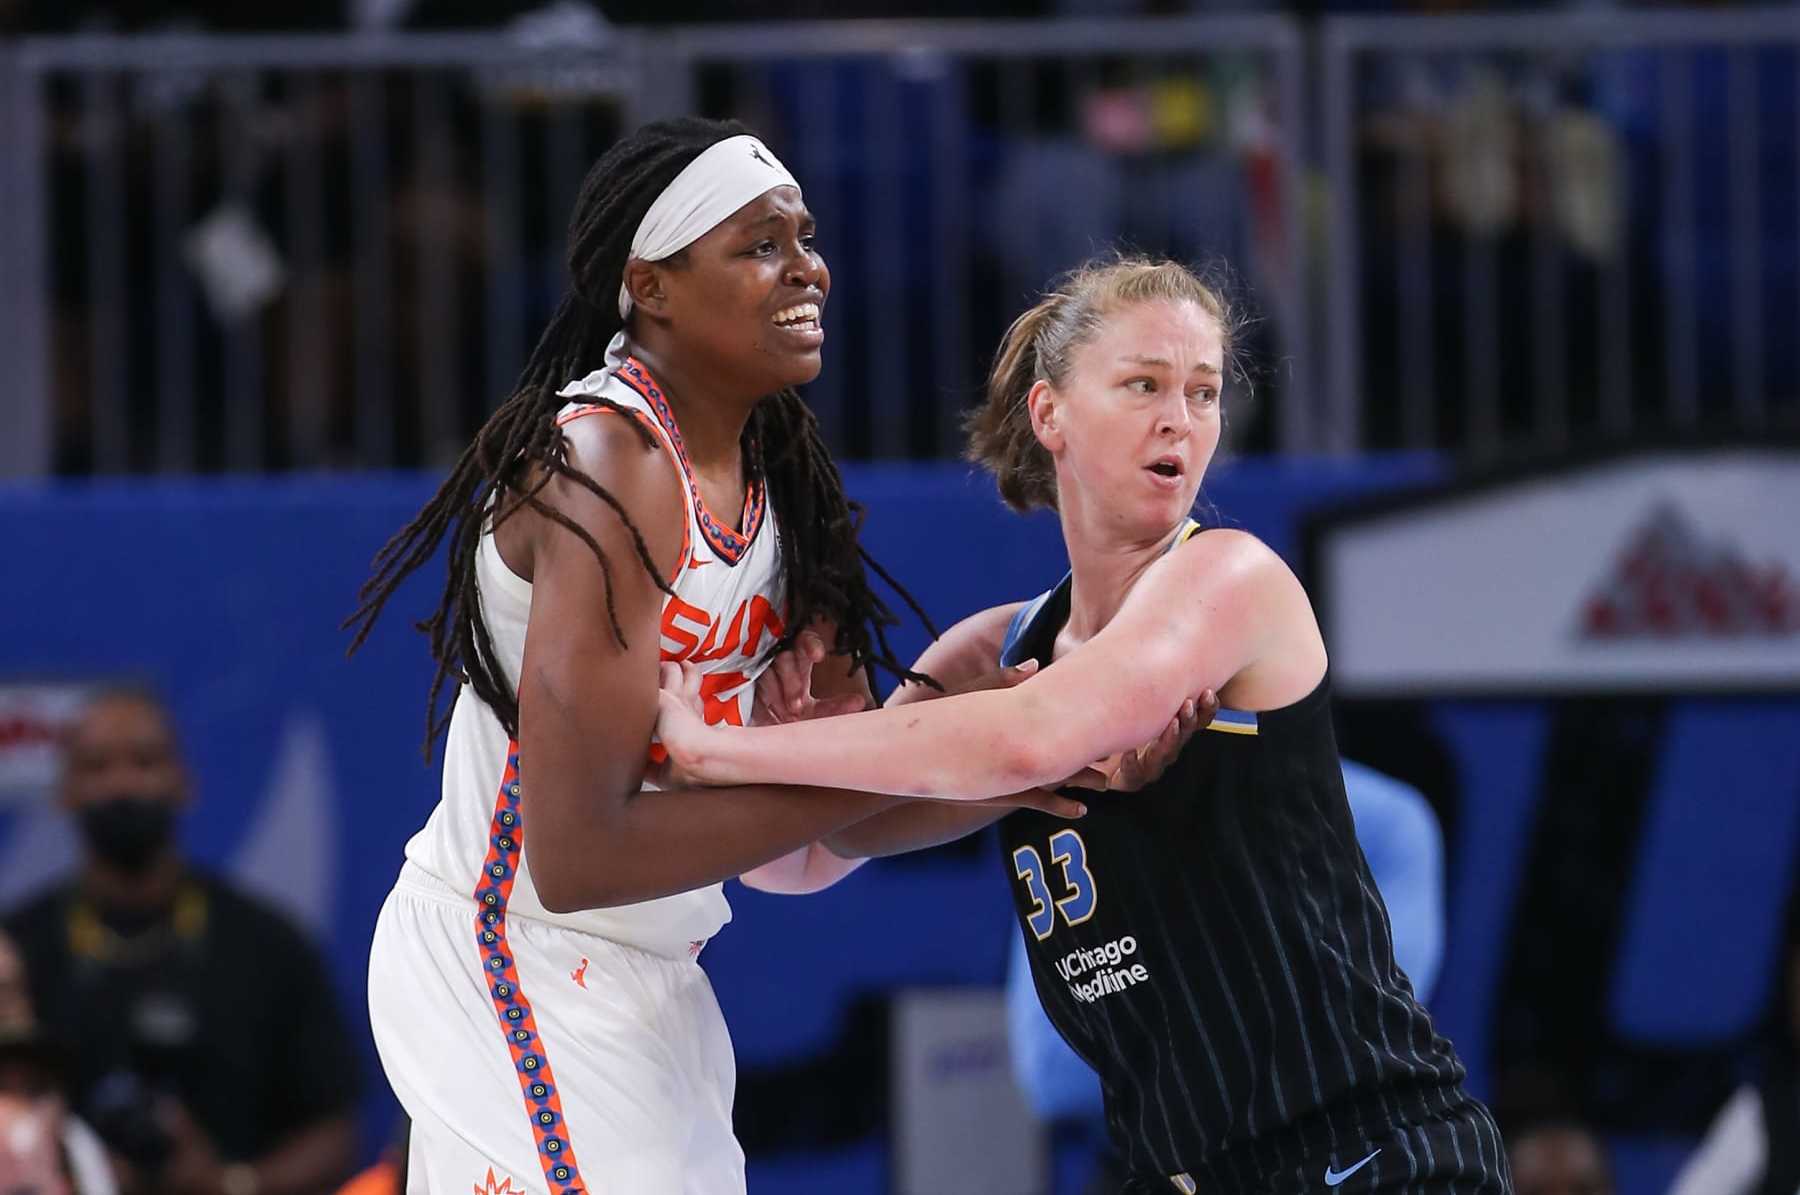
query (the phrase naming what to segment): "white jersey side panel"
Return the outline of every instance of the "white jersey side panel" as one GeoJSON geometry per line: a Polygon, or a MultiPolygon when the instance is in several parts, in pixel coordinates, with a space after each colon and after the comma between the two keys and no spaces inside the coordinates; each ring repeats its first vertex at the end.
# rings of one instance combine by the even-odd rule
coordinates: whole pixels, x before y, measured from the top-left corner
{"type": "MultiPolygon", "coordinates": [[[[756,679],[770,644],[782,634],[777,527],[760,483],[752,488],[737,518],[715,518],[699,497],[671,411],[655,383],[636,361],[628,359],[618,372],[597,371],[560,392],[574,398],[558,419],[634,417],[656,435],[683,481],[687,524],[684,550],[662,612],[661,659],[700,662],[707,721],[748,724],[756,679]],[[601,396],[633,412],[627,417],[581,399],[601,396]]],[[[457,695],[445,750],[441,800],[424,827],[406,846],[407,859],[451,888],[481,901],[493,868],[504,863],[505,818],[521,816],[507,811],[502,786],[518,769],[508,767],[517,748],[491,711],[466,684],[457,695]]],[[[505,913],[575,929],[669,957],[685,956],[729,921],[730,909],[719,884],[634,905],[558,915],[544,908],[530,875],[531,826],[523,824],[516,874],[510,874],[505,913]]],[[[488,532],[480,540],[476,569],[483,616],[509,684],[517,690],[533,586],[509,570],[488,532]]]]}

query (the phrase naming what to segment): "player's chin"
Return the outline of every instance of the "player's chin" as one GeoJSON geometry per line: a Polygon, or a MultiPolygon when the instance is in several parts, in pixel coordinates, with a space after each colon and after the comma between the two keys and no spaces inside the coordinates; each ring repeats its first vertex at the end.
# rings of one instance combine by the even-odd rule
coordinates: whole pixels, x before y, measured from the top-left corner
{"type": "Polygon", "coordinates": [[[1135,522],[1140,523],[1145,534],[1161,534],[1169,527],[1187,518],[1194,504],[1194,495],[1171,492],[1149,497],[1137,507],[1135,522]]]}
{"type": "Polygon", "coordinates": [[[822,346],[798,347],[787,345],[773,346],[769,355],[775,364],[781,386],[788,387],[805,385],[815,380],[822,370],[822,346]]]}

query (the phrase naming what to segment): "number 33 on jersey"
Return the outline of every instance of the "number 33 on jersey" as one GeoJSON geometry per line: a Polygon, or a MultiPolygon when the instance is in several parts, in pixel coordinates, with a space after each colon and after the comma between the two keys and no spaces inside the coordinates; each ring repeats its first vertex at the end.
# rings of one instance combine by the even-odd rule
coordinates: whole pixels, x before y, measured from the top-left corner
{"type": "Polygon", "coordinates": [[[1059,915],[1068,926],[1079,925],[1092,917],[1097,906],[1097,891],[1094,879],[1088,868],[1085,844],[1077,831],[1065,828],[1052,835],[1047,842],[1051,863],[1058,874],[1059,885],[1067,895],[1053,897],[1049,885],[1050,873],[1036,847],[1029,845],[1018,847],[1012,855],[1015,874],[1023,883],[1033,906],[1026,919],[1035,937],[1041,941],[1052,935],[1059,915]]]}

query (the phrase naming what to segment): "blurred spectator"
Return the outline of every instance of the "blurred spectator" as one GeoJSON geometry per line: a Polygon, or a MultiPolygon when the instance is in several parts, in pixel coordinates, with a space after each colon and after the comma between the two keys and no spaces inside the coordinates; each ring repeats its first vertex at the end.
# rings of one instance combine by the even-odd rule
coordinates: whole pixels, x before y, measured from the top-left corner
{"type": "Polygon", "coordinates": [[[1538,271],[1548,262],[1569,294],[1560,325],[1570,418],[1579,426],[1597,417],[1602,342],[1597,317],[1600,279],[1626,257],[1625,170],[1617,131],[1587,108],[1588,78],[1572,64],[1547,64],[1524,73],[1503,69],[1481,54],[1375,57],[1359,100],[1365,384],[1373,392],[1398,384],[1403,401],[1370,404],[1368,435],[1376,446],[1405,446],[1409,436],[1441,446],[1467,444],[1474,431],[1469,377],[1488,377],[1501,434],[1530,428],[1542,379],[1533,372],[1533,352],[1494,351],[1471,328],[1473,318],[1492,324],[1492,344],[1536,346],[1533,317],[1542,301],[1538,271]]]}
{"type": "Polygon", "coordinates": [[[90,1128],[66,1110],[62,1059],[34,1023],[23,960],[12,940],[0,933],[0,1178],[7,1181],[6,1195],[22,1190],[42,1195],[66,1192],[70,1195],[115,1195],[117,1188],[104,1146],[90,1128]]]}
{"type": "Polygon", "coordinates": [[[0,934],[0,1033],[32,1024],[33,1016],[23,959],[13,941],[4,934],[0,934]]]}
{"type": "Polygon", "coordinates": [[[1568,697],[1550,703],[1546,736],[1535,768],[1536,806],[1521,863],[1493,1009],[1491,1053],[1496,1114],[1502,1126],[1519,1126],[1555,1115],[1575,1119],[1607,1135],[1697,1137],[1739,1080],[1739,1060],[1733,1042],[1703,1038],[1654,1040],[1621,1030],[1615,1000],[1620,948],[1642,883],[1640,854],[1657,785],[1664,783],[1667,739],[1675,732],[1678,700],[1665,696],[1568,697]]]}
{"type": "MultiPolygon", "coordinates": [[[[1422,1001],[1428,999],[1442,962],[1444,935],[1443,839],[1431,805],[1417,789],[1371,768],[1347,760],[1342,762],[1346,791],[1360,843],[1389,914],[1395,956],[1422,1001]]],[[[1015,934],[1008,967],[1007,1004],[1009,1039],[1017,1082],[1035,1111],[1045,1120],[1098,1120],[1103,1114],[1102,1094],[1097,1077],[1057,1033],[1042,1010],[1028,969],[1022,936],[1015,934]]],[[[1104,1169],[1095,1189],[1113,1190],[1124,1176],[1104,1169]]]]}
{"type": "Polygon", "coordinates": [[[1793,902],[1778,969],[1776,991],[1762,1045],[1756,1079],[1736,1090],[1715,1119],[1702,1144],[1680,1174],[1669,1195],[1751,1195],[1762,1192],[1800,1192],[1800,898],[1793,902]]]}
{"type": "Polygon", "coordinates": [[[1037,97],[1030,130],[1005,129],[1012,137],[992,186],[995,200],[986,234],[1007,277],[1035,287],[1050,273],[1068,269],[1117,240],[1185,260],[1240,262],[1254,279],[1264,258],[1279,247],[1278,203],[1254,184],[1269,148],[1268,99],[1257,76],[1220,68],[1209,73],[1157,71],[1144,61],[1100,61],[1095,75],[1052,97],[1037,97]]]}
{"type": "Polygon", "coordinates": [[[59,1062],[55,1051],[36,1028],[26,1025],[0,1029],[0,1174],[7,1195],[24,1192],[34,1195],[116,1195],[117,1185],[103,1144],[90,1128],[67,1111],[59,1062]]]}
{"type": "Polygon", "coordinates": [[[1604,1149],[1592,1132],[1571,1121],[1544,1121],[1511,1138],[1508,1153],[1516,1195],[1613,1195],[1615,1189],[1604,1149]]]}
{"type": "Polygon", "coordinates": [[[1395,957],[1421,1002],[1429,1003],[1441,968],[1445,938],[1444,844],[1437,818],[1425,796],[1413,786],[1364,765],[1345,759],[1342,763],[1346,792],[1355,821],[1358,840],[1388,911],[1395,957]]]}
{"type": "Polygon", "coordinates": [[[282,1195],[323,1190],[350,1173],[355,1147],[356,1061],[316,951],[288,922],[185,862],[175,838],[176,816],[190,803],[190,784],[166,709],[149,693],[113,689],[97,696],[72,725],[63,744],[61,802],[78,823],[86,849],[78,874],[30,900],[5,923],[25,958],[29,992],[46,1031],[69,1046],[70,1093],[121,1163],[127,1187],[183,1195],[282,1195]]]}
{"type": "Polygon", "coordinates": [[[4,1177],[7,1195],[70,1195],[72,1188],[55,1129],[56,1109],[39,1101],[9,1094],[0,1094],[0,1176],[4,1177]]]}
{"type": "MultiPolygon", "coordinates": [[[[1012,312],[1018,295],[1033,292],[1048,278],[1114,246],[1148,251],[1200,265],[1249,318],[1234,363],[1277,361],[1286,352],[1277,319],[1289,249],[1285,202],[1289,185],[1281,168],[1271,78],[1242,59],[1223,54],[1204,64],[1171,68],[1149,56],[1120,54],[1069,62],[1066,72],[1051,59],[1032,60],[1025,71],[1011,66],[980,85],[993,93],[982,101],[999,152],[980,207],[970,214],[984,254],[1000,283],[1001,311],[1012,312]]],[[[1255,391],[1258,402],[1237,405],[1228,422],[1232,447],[1267,448],[1274,424],[1274,389],[1255,391]]],[[[972,326],[985,327],[988,313],[977,310],[972,326]]],[[[997,339],[1005,320],[990,332],[997,339]]]]}

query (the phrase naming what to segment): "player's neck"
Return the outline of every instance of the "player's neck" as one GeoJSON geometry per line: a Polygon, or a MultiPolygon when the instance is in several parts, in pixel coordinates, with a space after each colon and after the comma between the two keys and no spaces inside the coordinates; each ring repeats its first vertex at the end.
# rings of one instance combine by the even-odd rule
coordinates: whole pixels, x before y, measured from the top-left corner
{"type": "Polygon", "coordinates": [[[1105,627],[1119,611],[1136,582],[1166,552],[1172,534],[1162,533],[1148,539],[1123,536],[1103,525],[1103,518],[1085,517],[1079,509],[1066,508],[1059,512],[1071,568],[1070,614],[1060,641],[1072,646],[1086,641],[1105,627]]]}
{"type": "Polygon", "coordinates": [[[733,476],[742,477],[741,447],[743,430],[760,396],[738,393],[729,379],[715,376],[691,355],[674,353],[651,337],[649,343],[632,342],[631,351],[647,368],[670,403],[690,465],[698,473],[723,481],[733,476]]]}

